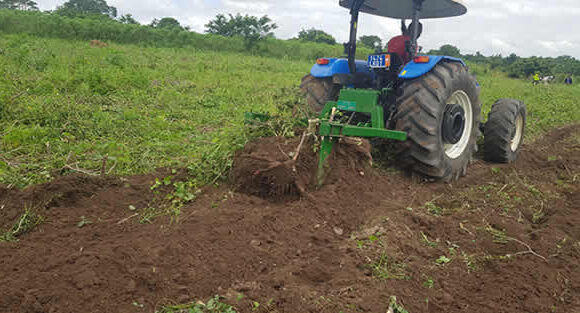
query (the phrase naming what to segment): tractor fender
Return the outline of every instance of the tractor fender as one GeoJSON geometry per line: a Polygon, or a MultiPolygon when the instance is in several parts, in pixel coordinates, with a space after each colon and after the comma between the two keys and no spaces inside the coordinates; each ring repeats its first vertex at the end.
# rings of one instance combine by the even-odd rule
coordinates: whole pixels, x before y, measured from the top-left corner
{"type": "MultiPolygon", "coordinates": [[[[313,77],[320,78],[327,78],[332,77],[336,74],[346,74],[350,73],[347,59],[331,58],[326,58],[330,61],[327,65],[315,64],[312,68],[310,73],[313,77]]],[[[366,61],[356,60],[356,66],[357,72],[362,73],[370,73],[368,66],[366,61]]]]}
{"type": "Polygon", "coordinates": [[[399,74],[399,78],[407,80],[410,79],[414,79],[422,76],[426,74],[432,70],[437,64],[443,61],[455,62],[460,63],[464,66],[466,66],[462,59],[457,58],[445,56],[435,56],[429,55],[429,62],[425,63],[415,63],[415,61],[412,61],[407,64],[399,74]]]}

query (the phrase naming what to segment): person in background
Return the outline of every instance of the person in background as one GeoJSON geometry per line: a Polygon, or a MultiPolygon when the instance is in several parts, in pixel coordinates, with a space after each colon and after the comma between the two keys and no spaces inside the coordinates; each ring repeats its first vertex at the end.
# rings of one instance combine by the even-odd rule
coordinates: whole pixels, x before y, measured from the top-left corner
{"type": "MultiPolygon", "coordinates": [[[[411,56],[409,54],[407,50],[407,42],[411,42],[412,31],[415,24],[411,23],[408,28],[406,25],[405,20],[401,20],[401,27],[402,35],[394,37],[389,41],[387,45],[387,49],[389,53],[395,53],[402,58],[403,64],[407,64],[410,60],[411,56]]],[[[421,35],[423,26],[419,22],[418,29],[417,40],[421,35]]]]}
{"type": "Polygon", "coordinates": [[[534,85],[538,85],[540,82],[540,77],[539,73],[535,73],[535,75],[533,77],[533,83],[534,85]]]}
{"type": "Polygon", "coordinates": [[[573,83],[571,75],[568,75],[564,82],[567,85],[572,85],[573,83]]]}

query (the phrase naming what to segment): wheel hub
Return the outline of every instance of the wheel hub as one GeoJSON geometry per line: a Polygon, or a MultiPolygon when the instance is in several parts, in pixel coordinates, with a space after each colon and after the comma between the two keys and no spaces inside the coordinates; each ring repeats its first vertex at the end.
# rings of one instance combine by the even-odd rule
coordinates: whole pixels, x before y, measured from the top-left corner
{"type": "Polygon", "coordinates": [[[465,111],[461,105],[457,104],[448,104],[448,105],[444,114],[444,118],[442,128],[443,138],[446,143],[451,144],[455,144],[459,142],[462,138],[465,127],[466,122],[465,117],[465,111]]]}
{"type": "Polygon", "coordinates": [[[471,142],[472,133],[472,129],[474,125],[472,105],[469,96],[462,90],[457,90],[448,98],[441,127],[441,140],[444,146],[445,153],[449,159],[457,159],[467,150],[471,142]]]}

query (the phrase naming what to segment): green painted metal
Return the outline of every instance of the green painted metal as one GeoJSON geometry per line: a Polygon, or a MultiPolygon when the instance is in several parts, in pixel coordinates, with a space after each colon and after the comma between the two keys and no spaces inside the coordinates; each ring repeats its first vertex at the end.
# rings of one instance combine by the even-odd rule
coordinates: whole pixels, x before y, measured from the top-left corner
{"type": "Polygon", "coordinates": [[[325,169],[328,158],[332,151],[334,145],[340,137],[353,137],[382,138],[403,141],[407,140],[407,135],[405,132],[390,130],[385,128],[384,115],[384,110],[379,101],[380,96],[391,91],[391,89],[377,90],[343,88],[341,91],[337,102],[328,102],[322,111],[320,117],[320,122],[318,134],[323,138],[321,145],[320,156],[317,177],[319,187],[323,183],[325,175],[325,169]],[[350,112],[370,114],[370,123],[355,125],[333,121],[333,110],[336,114],[342,112],[350,112]]]}
{"type": "Polygon", "coordinates": [[[319,134],[320,136],[339,137],[355,137],[378,138],[391,139],[401,141],[407,140],[407,133],[399,131],[396,131],[371,127],[364,127],[342,124],[340,123],[320,122],[319,134]]]}
{"type": "Polygon", "coordinates": [[[337,142],[338,138],[324,137],[322,140],[320,148],[320,159],[317,174],[317,182],[318,186],[322,186],[325,176],[325,172],[326,160],[330,155],[332,151],[334,144],[337,142]]]}
{"type": "MultiPolygon", "coordinates": [[[[381,95],[391,92],[391,89],[375,90],[345,88],[341,90],[338,101],[331,101],[327,103],[321,112],[319,122],[318,135],[322,137],[320,149],[320,156],[317,174],[317,181],[319,186],[323,183],[325,176],[325,170],[328,158],[332,152],[334,145],[340,137],[351,137],[382,138],[403,141],[407,140],[407,135],[405,132],[390,130],[385,128],[384,115],[384,111],[379,102],[381,95]],[[360,123],[356,125],[334,121],[333,118],[342,116],[342,114],[348,112],[362,113],[370,116],[370,122],[360,123]]],[[[273,118],[270,115],[258,113],[246,113],[245,116],[246,123],[265,122],[273,118]]]]}
{"type": "Polygon", "coordinates": [[[351,111],[356,112],[357,108],[356,102],[352,101],[345,101],[341,100],[337,102],[337,109],[341,110],[342,111],[351,111]]]}

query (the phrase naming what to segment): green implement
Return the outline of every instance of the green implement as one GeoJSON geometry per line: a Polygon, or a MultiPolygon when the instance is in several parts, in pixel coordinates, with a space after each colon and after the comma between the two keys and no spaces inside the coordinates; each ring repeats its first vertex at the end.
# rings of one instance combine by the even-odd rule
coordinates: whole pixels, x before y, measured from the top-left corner
{"type": "MultiPolygon", "coordinates": [[[[384,108],[380,103],[381,97],[386,97],[392,90],[387,88],[380,90],[345,88],[341,90],[337,101],[328,101],[318,119],[308,121],[313,128],[312,133],[316,132],[321,138],[321,142],[319,154],[319,162],[317,172],[317,185],[321,186],[324,182],[328,158],[331,154],[335,143],[341,138],[346,137],[380,138],[401,141],[407,140],[407,133],[388,129],[385,126],[385,119],[384,108]]],[[[257,113],[245,113],[246,124],[264,123],[274,118],[267,114],[257,113]]]]}
{"type": "Polygon", "coordinates": [[[338,101],[334,102],[332,101],[327,103],[320,116],[320,123],[318,133],[322,138],[319,163],[317,175],[317,182],[319,186],[323,183],[325,176],[325,168],[327,165],[327,159],[331,154],[334,144],[342,137],[354,137],[377,138],[389,139],[401,141],[407,140],[407,134],[404,132],[385,129],[384,109],[379,103],[379,98],[382,93],[387,93],[391,90],[387,89],[382,91],[362,89],[342,89],[338,101]],[[357,115],[363,117],[363,122],[356,122],[360,120],[357,115]]]}

